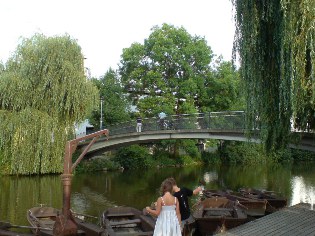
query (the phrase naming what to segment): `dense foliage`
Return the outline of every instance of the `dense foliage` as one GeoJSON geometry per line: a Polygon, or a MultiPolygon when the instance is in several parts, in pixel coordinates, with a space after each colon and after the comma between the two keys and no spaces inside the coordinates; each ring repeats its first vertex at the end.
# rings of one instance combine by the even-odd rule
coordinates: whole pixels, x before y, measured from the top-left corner
{"type": "Polygon", "coordinates": [[[62,169],[64,145],[74,132],[74,123],[84,119],[88,111],[92,110],[96,100],[97,90],[86,78],[84,73],[83,56],[80,48],[76,41],[67,36],[55,37],[47,37],[37,34],[28,39],[23,39],[12,56],[2,68],[0,75],[0,165],[1,173],[10,174],[61,173],[62,169]]]}
{"type": "Polygon", "coordinates": [[[247,89],[247,99],[248,128],[254,128],[257,124],[262,130],[262,137],[265,142],[267,150],[281,149],[287,145],[292,121],[295,127],[302,130],[315,130],[315,83],[314,79],[315,57],[315,1],[303,0],[264,0],[260,1],[250,0],[232,0],[236,10],[236,30],[235,51],[239,53],[241,64],[241,73],[245,81],[247,89]]]}
{"type": "Polygon", "coordinates": [[[132,146],[121,148],[119,149],[116,156],[115,161],[120,164],[123,168],[128,169],[145,169],[151,166],[150,163],[150,156],[149,152],[147,148],[139,145],[130,145],[132,146]]]}
{"type": "Polygon", "coordinates": [[[119,72],[121,76],[121,80],[124,85],[127,93],[128,91],[133,102],[137,107],[141,114],[147,117],[155,116],[162,111],[169,115],[200,112],[214,110],[229,109],[236,99],[238,78],[237,74],[230,63],[219,61],[214,69],[211,65],[214,56],[210,47],[207,42],[203,37],[190,35],[183,27],[179,28],[164,23],[161,27],[155,26],[147,39],[145,39],[143,44],[139,43],[132,44],[129,48],[125,48],[121,57],[119,72]]]}
{"type": "MultiPolygon", "coordinates": [[[[109,125],[125,121],[130,119],[129,112],[129,104],[126,99],[123,90],[123,88],[120,82],[119,77],[115,71],[111,68],[99,79],[92,79],[93,84],[99,89],[100,96],[100,100],[99,104],[103,102],[102,106],[103,118],[103,128],[105,128],[109,125]]],[[[90,123],[94,125],[94,127],[99,127],[100,119],[100,112],[101,110],[99,106],[96,111],[95,109],[90,117],[90,123]]]]}
{"type": "MultiPolygon", "coordinates": [[[[125,169],[145,169],[149,168],[177,166],[191,165],[195,165],[200,164],[200,160],[196,160],[194,157],[186,155],[182,155],[175,159],[171,158],[168,151],[160,151],[153,154],[149,152],[149,148],[145,146],[137,145],[130,145],[132,146],[124,147],[120,148],[114,158],[110,160],[117,163],[125,169]]],[[[150,151],[155,148],[151,146],[150,151]]],[[[152,145],[155,146],[157,145],[152,145]]]]}

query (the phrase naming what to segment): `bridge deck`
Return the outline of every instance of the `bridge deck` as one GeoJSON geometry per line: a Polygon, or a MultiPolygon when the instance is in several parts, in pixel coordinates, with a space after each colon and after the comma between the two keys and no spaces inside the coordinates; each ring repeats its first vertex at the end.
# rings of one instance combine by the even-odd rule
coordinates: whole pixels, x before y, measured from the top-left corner
{"type": "MultiPolygon", "coordinates": [[[[260,142],[258,138],[253,137],[249,140],[246,136],[245,131],[241,129],[183,129],[181,130],[161,130],[138,132],[129,132],[117,134],[112,134],[110,129],[109,131],[109,135],[105,138],[100,139],[88,150],[87,155],[93,155],[98,152],[100,153],[123,146],[132,145],[132,144],[150,142],[155,142],[159,140],[180,139],[200,139],[207,140],[209,139],[226,140],[243,141],[260,142]]],[[[290,146],[294,148],[302,149],[310,151],[315,152],[315,136],[310,133],[309,135],[302,138],[300,144],[290,146]]],[[[87,146],[89,142],[83,142],[78,144],[79,148],[83,149],[87,146]]]]}
{"type": "Polygon", "coordinates": [[[256,220],[252,221],[223,233],[216,234],[222,236],[266,236],[274,235],[281,236],[279,235],[288,236],[295,236],[297,235],[302,236],[315,235],[315,211],[310,209],[310,204],[299,204],[294,206],[286,208],[256,220]]]}

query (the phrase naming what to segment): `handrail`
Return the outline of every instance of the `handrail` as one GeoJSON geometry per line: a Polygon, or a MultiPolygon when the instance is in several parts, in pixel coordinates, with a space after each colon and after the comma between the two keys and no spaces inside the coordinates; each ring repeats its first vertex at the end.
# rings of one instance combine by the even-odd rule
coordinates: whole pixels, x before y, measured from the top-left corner
{"type": "MultiPolygon", "coordinates": [[[[224,129],[228,128],[234,130],[245,130],[245,111],[222,111],[220,112],[197,113],[189,114],[185,114],[169,115],[162,118],[157,117],[143,118],[142,121],[142,131],[176,130],[199,129],[224,129]]],[[[106,127],[110,132],[111,135],[131,133],[136,132],[136,121],[129,121],[117,123],[106,127]]]]}

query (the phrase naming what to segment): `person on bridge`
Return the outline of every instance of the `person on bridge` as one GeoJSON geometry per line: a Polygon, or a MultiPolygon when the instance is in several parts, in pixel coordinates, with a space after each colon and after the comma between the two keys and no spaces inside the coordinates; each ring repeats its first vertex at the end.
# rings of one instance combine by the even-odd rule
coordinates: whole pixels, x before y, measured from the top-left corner
{"type": "Polygon", "coordinates": [[[160,112],[158,116],[159,116],[159,125],[161,130],[165,130],[163,129],[167,128],[167,125],[165,121],[166,115],[166,113],[162,112],[160,112]]]}
{"type": "Polygon", "coordinates": [[[136,132],[141,132],[142,128],[142,120],[140,116],[138,116],[136,120],[137,122],[136,128],[136,132]]]}
{"type": "Polygon", "coordinates": [[[180,225],[181,219],[179,208],[179,203],[176,197],[172,195],[173,190],[173,186],[171,182],[167,179],[162,182],[160,190],[163,196],[157,199],[156,210],[149,208],[151,207],[146,207],[146,211],[150,214],[152,214],[158,217],[156,221],[154,232],[153,236],[181,236],[181,229],[180,225]]]}

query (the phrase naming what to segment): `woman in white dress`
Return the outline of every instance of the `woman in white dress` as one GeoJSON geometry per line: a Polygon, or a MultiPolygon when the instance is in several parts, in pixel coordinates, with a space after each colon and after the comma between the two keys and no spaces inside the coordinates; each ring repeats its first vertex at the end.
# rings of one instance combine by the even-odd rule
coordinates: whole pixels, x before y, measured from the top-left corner
{"type": "Polygon", "coordinates": [[[153,236],[181,236],[181,228],[179,222],[181,222],[181,218],[180,214],[178,201],[176,197],[171,194],[173,187],[172,183],[168,180],[164,180],[161,185],[162,198],[160,196],[157,200],[156,210],[151,209],[150,207],[146,207],[147,212],[154,215],[158,217],[156,222],[153,236]]]}

